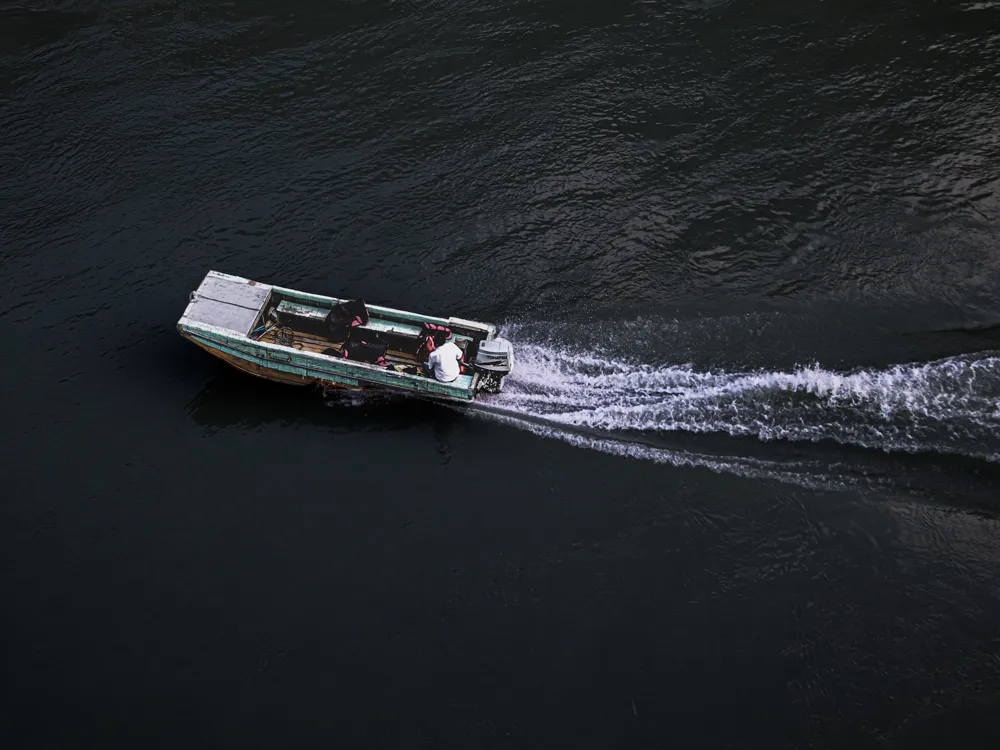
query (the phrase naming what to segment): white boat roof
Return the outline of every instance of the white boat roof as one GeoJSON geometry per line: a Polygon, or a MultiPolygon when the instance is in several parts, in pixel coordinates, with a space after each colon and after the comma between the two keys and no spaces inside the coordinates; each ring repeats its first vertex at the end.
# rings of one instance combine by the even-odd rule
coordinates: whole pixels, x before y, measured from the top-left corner
{"type": "Polygon", "coordinates": [[[209,271],[196,291],[192,292],[191,299],[181,319],[186,323],[205,324],[231,330],[243,335],[248,333],[272,290],[271,286],[239,277],[229,275],[214,271],[209,271]]]}

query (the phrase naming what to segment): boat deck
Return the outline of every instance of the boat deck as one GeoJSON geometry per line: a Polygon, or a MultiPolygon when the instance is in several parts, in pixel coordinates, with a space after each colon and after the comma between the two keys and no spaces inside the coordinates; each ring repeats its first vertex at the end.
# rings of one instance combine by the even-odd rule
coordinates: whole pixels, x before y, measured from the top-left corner
{"type": "MultiPolygon", "coordinates": [[[[269,329],[256,340],[294,349],[333,356],[340,353],[345,341],[334,342],[323,336],[298,330],[288,326],[277,326],[269,329]],[[335,355],[329,351],[334,349],[335,355]]],[[[413,354],[395,349],[388,348],[384,356],[390,368],[396,371],[433,378],[423,372],[421,360],[413,354]]],[[[398,324],[390,324],[372,319],[365,328],[376,330],[389,330],[390,325],[397,330],[402,327],[398,324]]],[[[473,375],[461,375],[451,384],[460,388],[472,388],[473,375]]],[[[456,340],[457,344],[465,351],[464,341],[456,340]]]]}

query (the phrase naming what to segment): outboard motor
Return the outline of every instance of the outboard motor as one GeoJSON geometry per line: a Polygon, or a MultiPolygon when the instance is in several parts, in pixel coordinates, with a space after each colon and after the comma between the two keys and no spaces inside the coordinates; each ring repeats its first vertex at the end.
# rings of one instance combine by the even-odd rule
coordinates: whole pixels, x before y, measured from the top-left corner
{"type": "Polygon", "coordinates": [[[496,338],[491,340],[483,340],[479,344],[474,363],[474,370],[480,374],[479,388],[487,392],[496,393],[502,389],[503,378],[513,370],[513,345],[504,338],[496,338]]]}

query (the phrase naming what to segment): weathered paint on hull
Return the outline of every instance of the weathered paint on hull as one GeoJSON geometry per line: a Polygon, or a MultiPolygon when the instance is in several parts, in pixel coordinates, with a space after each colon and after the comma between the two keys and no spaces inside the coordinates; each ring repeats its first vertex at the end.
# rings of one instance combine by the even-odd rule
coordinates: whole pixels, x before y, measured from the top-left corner
{"type": "Polygon", "coordinates": [[[219,359],[236,368],[251,375],[275,382],[300,386],[316,384],[320,382],[317,378],[308,378],[295,373],[287,373],[264,367],[259,364],[240,358],[207,345],[193,336],[182,334],[182,336],[219,359]]]}

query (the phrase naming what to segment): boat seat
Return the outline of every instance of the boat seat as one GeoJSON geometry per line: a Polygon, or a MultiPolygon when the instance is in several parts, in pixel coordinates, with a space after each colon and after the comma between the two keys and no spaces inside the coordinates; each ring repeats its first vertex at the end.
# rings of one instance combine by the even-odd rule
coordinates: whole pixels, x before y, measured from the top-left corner
{"type": "Polygon", "coordinates": [[[446,384],[449,385],[464,389],[472,388],[473,375],[460,375],[456,380],[446,384]]]}
{"type": "Polygon", "coordinates": [[[421,336],[417,335],[419,328],[411,325],[387,322],[382,320],[369,320],[369,324],[355,326],[350,329],[347,340],[356,341],[375,341],[389,345],[393,349],[412,355],[416,353],[422,340],[421,336]]]}
{"type": "Polygon", "coordinates": [[[305,333],[321,335],[326,331],[326,317],[330,311],[286,300],[282,300],[275,309],[278,326],[287,326],[305,333]]]}
{"type": "MultiPolygon", "coordinates": [[[[322,325],[329,314],[330,310],[297,303],[286,300],[281,300],[276,309],[280,323],[285,324],[295,319],[306,321],[315,325],[322,325]]],[[[370,318],[367,324],[355,327],[362,330],[401,334],[416,339],[420,337],[422,330],[419,326],[370,318]]]]}
{"type": "Polygon", "coordinates": [[[414,325],[386,321],[372,318],[367,324],[360,327],[363,329],[372,330],[387,333],[393,333],[402,334],[414,338],[419,338],[422,332],[422,328],[414,325]]]}

